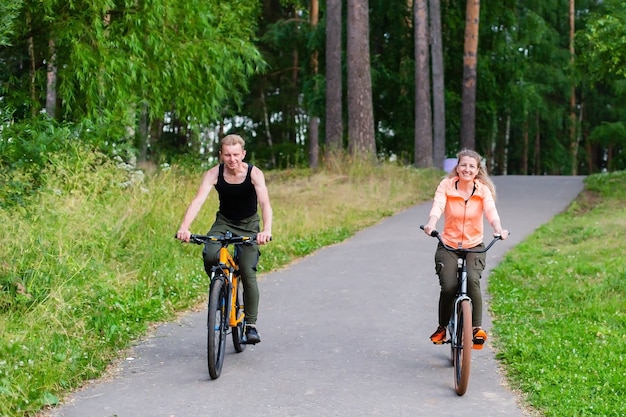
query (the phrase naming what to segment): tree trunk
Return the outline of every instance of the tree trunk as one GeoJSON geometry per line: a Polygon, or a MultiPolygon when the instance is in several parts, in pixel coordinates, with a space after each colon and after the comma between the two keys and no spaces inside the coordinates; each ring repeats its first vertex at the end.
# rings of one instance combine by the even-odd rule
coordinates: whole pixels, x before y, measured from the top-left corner
{"type": "MultiPolygon", "coordinates": [[[[570,151],[572,162],[571,171],[572,175],[577,175],[578,169],[578,157],[577,159],[578,149],[577,120],[576,111],[576,86],[574,76],[571,77],[570,115],[570,151]]],[[[573,70],[575,63],[575,0],[569,0],[569,19],[570,31],[569,36],[571,69],[573,70]]]]}
{"type": "MultiPolygon", "coordinates": [[[[310,111],[309,114],[309,167],[314,170],[317,169],[319,161],[319,117],[310,111]]],[[[311,0],[310,21],[313,32],[317,28],[319,17],[319,5],[318,0],[311,0]]],[[[313,94],[317,94],[318,86],[317,77],[319,65],[318,59],[319,53],[316,49],[312,55],[311,61],[313,77],[315,81],[314,91],[313,94]]]]}
{"type": "Polygon", "coordinates": [[[47,78],[46,101],[46,113],[52,118],[56,118],[56,108],[57,94],[56,85],[57,81],[56,50],[55,40],[51,38],[49,40],[49,59],[47,65],[47,78]]]}
{"type": "Polygon", "coordinates": [[[510,140],[511,130],[511,116],[510,112],[507,112],[506,123],[504,135],[504,145],[501,151],[502,153],[502,166],[501,175],[508,175],[508,152],[510,140]]]}
{"type": "Polygon", "coordinates": [[[145,101],[139,104],[139,117],[136,138],[138,150],[138,162],[141,163],[147,162],[148,154],[149,121],[148,110],[148,106],[145,101]]]}
{"type": "Polygon", "coordinates": [[[507,131],[506,133],[507,125],[506,126],[507,117],[506,110],[501,113],[503,114],[498,114],[497,121],[497,125],[496,146],[494,152],[494,166],[491,170],[492,173],[502,175],[503,173],[504,162],[503,155],[503,149],[505,145],[507,131]]]}
{"type": "Polygon", "coordinates": [[[523,148],[521,162],[521,175],[528,175],[528,163],[529,141],[529,128],[528,115],[526,115],[524,119],[522,136],[523,134],[523,148]]]}
{"type": "Polygon", "coordinates": [[[433,151],[432,118],[430,100],[430,87],[428,15],[428,0],[415,0],[414,7],[415,57],[415,83],[416,87],[415,106],[415,166],[419,168],[427,168],[433,166],[433,151]]]}
{"type": "MultiPolygon", "coordinates": [[[[287,134],[289,137],[289,142],[296,145],[298,138],[297,129],[295,120],[299,115],[299,108],[300,106],[298,94],[292,94],[292,98],[287,113],[288,126],[289,126],[287,134]]],[[[292,69],[292,84],[290,88],[294,91],[298,91],[300,65],[299,52],[295,47],[292,53],[293,58],[292,69]]]]}
{"type": "Polygon", "coordinates": [[[148,120],[148,125],[147,126],[149,133],[150,141],[152,145],[157,145],[162,140],[161,138],[163,130],[163,123],[164,125],[163,119],[157,119],[152,121],[148,120]]]}
{"type": "Polygon", "coordinates": [[[480,0],[467,0],[463,66],[462,108],[461,129],[461,148],[475,149],[475,118],[476,96],[477,64],[478,41],[479,29],[480,0]]]}
{"type": "Polygon", "coordinates": [[[496,112],[494,112],[492,118],[492,125],[491,132],[489,136],[489,141],[485,155],[487,170],[489,173],[493,173],[496,165],[496,154],[498,138],[499,127],[498,122],[499,114],[496,112]]]}
{"type": "MultiPolygon", "coordinates": [[[[260,100],[262,105],[264,121],[265,128],[265,132],[270,150],[273,148],[273,140],[271,131],[270,126],[270,120],[268,111],[268,107],[266,102],[265,95],[264,91],[261,91],[260,100]]],[[[271,151],[271,161],[272,167],[276,167],[276,159],[273,151],[271,151]]]]}
{"type": "MultiPolygon", "coordinates": [[[[30,84],[31,114],[33,118],[37,116],[38,110],[38,102],[36,88],[36,65],[34,45],[34,40],[32,35],[27,38],[29,61],[30,59],[30,67],[29,71],[30,79],[30,84]]],[[[28,33],[33,33],[32,20],[30,12],[26,11],[26,21],[28,33]]]]}
{"type": "Polygon", "coordinates": [[[442,44],[441,17],[440,0],[429,0],[430,28],[430,32],[431,36],[430,41],[431,53],[433,105],[433,162],[435,167],[442,168],[446,154],[445,104],[444,70],[442,44]]]}
{"type": "Polygon", "coordinates": [[[342,149],[343,126],[342,103],[342,64],[341,60],[342,48],[342,0],[327,0],[326,6],[327,10],[326,17],[326,96],[325,153],[327,157],[342,149]]]}
{"type": "Polygon", "coordinates": [[[534,158],[534,164],[535,162],[534,171],[535,175],[541,175],[541,162],[540,157],[541,153],[540,126],[540,117],[538,112],[535,117],[535,135],[534,158]]]}
{"type": "Polygon", "coordinates": [[[374,129],[371,75],[370,67],[368,2],[363,0],[348,0],[348,22],[347,57],[348,79],[348,118],[349,140],[349,151],[352,156],[358,159],[367,159],[374,160],[376,156],[376,149],[374,129]]]}
{"type": "MultiPolygon", "coordinates": [[[[319,140],[319,127],[320,119],[317,115],[310,111],[309,112],[309,167],[315,170],[319,164],[320,143],[319,140]]],[[[319,70],[319,51],[315,50],[311,56],[311,68],[315,84],[313,94],[317,94],[318,87],[317,78],[317,74],[319,70]]],[[[311,0],[311,27],[315,32],[319,19],[319,5],[318,0],[311,0]]]]}

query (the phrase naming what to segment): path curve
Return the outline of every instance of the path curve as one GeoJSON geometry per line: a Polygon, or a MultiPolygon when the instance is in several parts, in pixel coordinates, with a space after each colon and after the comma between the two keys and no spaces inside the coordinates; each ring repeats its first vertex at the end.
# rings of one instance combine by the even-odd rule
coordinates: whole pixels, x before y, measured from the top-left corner
{"type": "MultiPolygon", "coordinates": [[[[137,345],[111,378],[95,382],[68,398],[65,404],[46,413],[50,417],[233,417],[256,416],[286,417],[375,416],[452,416],[467,415],[520,417],[527,415],[515,395],[506,386],[491,346],[474,353],[469,389],[462,398],[454,393],[448,346],[434,346],[427,340],[436,325],[436,309],[439,288],[432,263],[436,243],[417,228],[427,220],[430,203],[413,207],[360,232],[340,244],[324,248],[282,270],[264,275],[260,280],[261,300],[258,326],[263,342],[239,354],[235,353],[230,342],[221,377],[213,382],[208,377],[205,355],[205,311],[187,314],[177,321],[160,326],[152,336],[137,345]]],[[[488,271],[497,264],[505,252],[569,205],[583,188],[583,177],[528,176],[496,176],[498,206],[504,227],[512,231],[510,238],[495,245],[488,254],[488,271]]],[[[491,319],[484,307],[484,328],[491,329],[491,319]]],[[[487,286],[487,278],[483,278],[483,291],[487,286]]]]}

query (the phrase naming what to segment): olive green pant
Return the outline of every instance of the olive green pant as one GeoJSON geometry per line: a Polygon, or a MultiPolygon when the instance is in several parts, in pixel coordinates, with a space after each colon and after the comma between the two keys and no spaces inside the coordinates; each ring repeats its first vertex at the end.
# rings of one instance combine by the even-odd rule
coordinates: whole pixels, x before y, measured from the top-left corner
{"type": "MultiPolygon", "coordinates": [[[[440,243],[435,254],[435,269],[438,276],[441,288],[438,315],[439,325],[446,327],[452,315],[454,300],[458,292],[457,263],[458,255],[445,249],[440,243]]],[[[482,297],[480,285],[481,275],[485,267],[486,257],[486,253],[468,253],[466,258],[467,272],[467,280],[468,296],[471,298],[473,310],[472,315],[472,323],[473,327],[482,326],[482,297]]],[[[484,248],[484,244],[480,243],[475,249],[484,248]]]]}
{"type": "MultiPolygon", "coordinates": [[[[257,245],[237,245],[236,252],[244,289],[244,307],[247,324],[255,324],[257,320],[259,300],[259,292],[256,275],[260,253],[257,245]]],[[[216,219],[207,235],[221,235],[228,231],[237,236],[251,236],[256,235],[259,231],[260,224],[258,214],[237,222],[231,221],[218,212],[216,215],[216,219]]],[[[219,260],[219,252],[221,245],[218,243],[207,243],[204,248],[203,255],[205,269],[210,276],[211,267],[217,264],[219,260]]]]}

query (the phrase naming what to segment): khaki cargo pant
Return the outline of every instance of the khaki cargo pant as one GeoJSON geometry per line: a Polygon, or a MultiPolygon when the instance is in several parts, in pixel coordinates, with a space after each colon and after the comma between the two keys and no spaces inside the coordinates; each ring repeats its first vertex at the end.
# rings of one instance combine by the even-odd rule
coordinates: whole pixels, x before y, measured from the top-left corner
{"type": "MultiPolygon", "coordinates": [[[[259,292],[256,275],[260,252],[257,245],[237,245],[236,250],[244,288],[244,305],[247,324],[255,324],[258,316],[259,292]]],[[[259,232],[260,222],[258,214],[252,216],[237,222],[231,221],[218,212],[215,221],[207,235],[220,235],[230,231],[233,235],[244,236],[248,236],[255,235],[259,232]]],[[[219,261],[219,255],[220,243],[207,243],[204,248],[203,255],[205,269],[209,275],[212,267],[219,261]]]]}

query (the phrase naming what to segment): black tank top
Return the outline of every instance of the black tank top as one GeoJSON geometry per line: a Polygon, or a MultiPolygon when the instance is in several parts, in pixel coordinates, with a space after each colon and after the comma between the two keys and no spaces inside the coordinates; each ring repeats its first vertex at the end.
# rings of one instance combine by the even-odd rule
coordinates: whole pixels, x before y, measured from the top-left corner
{"type": "Polygon", "coordinates": [[[217,182],[215,188],[219,195],[220,204],[219,209],[220,213],[229,220],[238,221],[252,216],[257,213],[257,198],[256,191],[252,183],[251,176],[252,164],[248,164],[247,174],[245,180],[239,184],[229,184],[224,178],[224,164],[220,164],[217,182]]]}

